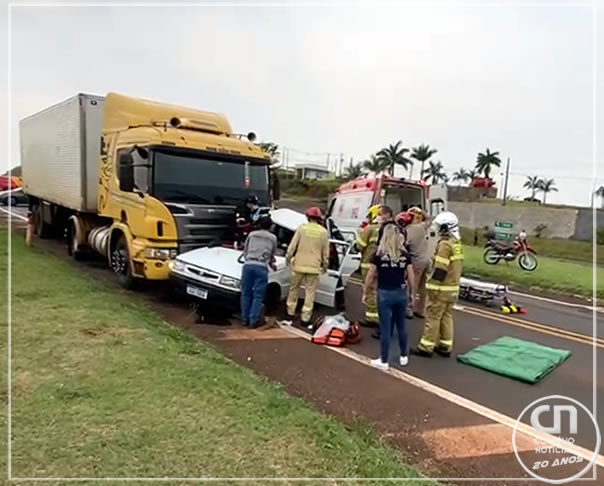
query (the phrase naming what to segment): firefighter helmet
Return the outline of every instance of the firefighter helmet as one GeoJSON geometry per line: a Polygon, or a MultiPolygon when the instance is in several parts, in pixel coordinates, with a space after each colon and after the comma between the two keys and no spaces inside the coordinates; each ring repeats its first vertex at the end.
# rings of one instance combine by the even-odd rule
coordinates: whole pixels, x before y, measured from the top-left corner
{"type": "Polygon", "coordinates": [[[413,216],[413,221],[416,222],[421,222],[425,220],[425,215],[422,209],[416,206],[412,206],[414,207],[409,208],[408,212],[413,216]]]}
{"type": "Polygon", "coordinates": [[[378,215],[381,206],[379,205],[373,205],[368,209],[366,217],[366,218],[368,222],[373,223],[376,219],[378,215]]]}
{"type": "Polygon", "coordinates": [[[323,214],[320,208],[316,207],[309,207],[306,211],[306,217],[309,219],[322,220],[323,218],[323,214]]]}
{"type": "Polygon", "coordinates": [[[448,233],[456,239],[460,239],[459,224],[457,216],[451,212],[446,211],[440,213],[434,218],[433,223],[436,230],[440,233],[448,233]]]}

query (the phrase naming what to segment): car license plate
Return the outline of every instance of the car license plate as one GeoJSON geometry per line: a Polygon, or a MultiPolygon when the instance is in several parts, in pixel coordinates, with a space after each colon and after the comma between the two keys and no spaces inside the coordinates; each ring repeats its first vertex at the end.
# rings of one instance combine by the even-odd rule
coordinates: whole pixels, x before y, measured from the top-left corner
{"type": "Polygon", "coordinates": [[[191,286],[187,286],[186,290],[187,294],[192,295],[201,299],[207,299],[207,294],[208,294],[207,290],[196,288],[198,287],[191,286]]]}

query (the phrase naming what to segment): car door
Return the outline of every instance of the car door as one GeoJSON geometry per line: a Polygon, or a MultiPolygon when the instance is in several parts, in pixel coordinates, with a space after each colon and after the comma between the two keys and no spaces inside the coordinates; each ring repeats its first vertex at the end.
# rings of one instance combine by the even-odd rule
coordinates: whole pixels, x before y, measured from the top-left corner
{"type": "Polygon", "coordinates": [[[315,301],[320,304],[330,307],[335,307],[336,292],[343,289],[346,284],[351,273],[351,263],[353,261],[347,258],[350,251],[351,245],[345,241],[329,239],[330,244],[335,246],[338,257],[338,267],[328,269],[328,271],[320,276],[316,292],[315,301]],[[350,271],[348,274],[344,274],[343,271],[350,271]]]}

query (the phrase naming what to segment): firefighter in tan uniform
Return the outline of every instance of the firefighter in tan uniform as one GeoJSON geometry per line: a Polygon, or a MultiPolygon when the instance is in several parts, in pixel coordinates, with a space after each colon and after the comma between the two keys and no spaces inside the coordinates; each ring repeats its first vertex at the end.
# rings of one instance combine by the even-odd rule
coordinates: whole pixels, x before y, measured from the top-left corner
{"type": "MultiPolygon", "coordinates": [[[[379,205],[375,205],[369,208],[366,218],[369,224],[364,227],[357,238],[357,245],[361,253],[361,270],[364,286],[365,287],[366,278],[372,261],[376,253],[379,233],[379,225],[377,222],[377,218],[380,207],[379,205]]],[[[365,327],[379,327],[379,319],[377,305],[377,289],[374,284],[371,288],[363,288],[363,294],[366,298],[364,321],[360,324],[365,327]]]]}
{"type": "Polygon", "coordinates": [[[316,207],[310,207],[306,212],[307,222],[297,229],[286,253],[286,263],[292,267],[292,273],[291,284],[287,301],[287,312],[290,317],[295,316],[300,286],[305,288],[305,296],[301,316],[302,325],[310,326],[316,290],[320,275],[327,271],[329,263],[329,240],[327,231],[322,225],[323,215],[321,210],[316,207]]]}
{"type": "Polygon", "coordinates": [[[450,356],[453,346],[454,333],[452,312],[459,293],[459,286],[463,264],[463,251],[460,239],[458,220],[452,212],[442,212],[434,219],[433,224],[438,232],[439,238],[434,259],[432,273],[426,284],[428,302],[423,333],[414,353],[423,356],[431,357],[434,352],[446,357],[450,356]]]}

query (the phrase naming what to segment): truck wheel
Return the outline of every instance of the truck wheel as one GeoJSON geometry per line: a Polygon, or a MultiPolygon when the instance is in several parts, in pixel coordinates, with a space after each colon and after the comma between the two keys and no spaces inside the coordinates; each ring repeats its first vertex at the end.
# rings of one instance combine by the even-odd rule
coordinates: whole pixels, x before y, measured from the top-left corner
{"type": "Polygon", "coordinates": [[[37,205],[34,211],[35,217],[35,230],[36,234],[39,238],[44,239],[49,238],[51,230],[50,225],[44,222],[43,218],[43,214],[41,205],[37,205]]]}
{"type": "Polygon", "coordinates": [[[112,251],[110,260],[112,269],[116,275],[121,286],[126,289],[132,289],[135,285],[135,279],[132,275],[129,256],[128,247],[124,237],[120,237],[112,251]]]}
{"type": "Polygon", "coordinates": [[[69,255],[77,261],[81,261],[83,258],[83,252],[79,249],[79,245],[77,240],[75,227],[73,221],[68,224],[66,239],[67,239],[67,250],[69,255]]]}

